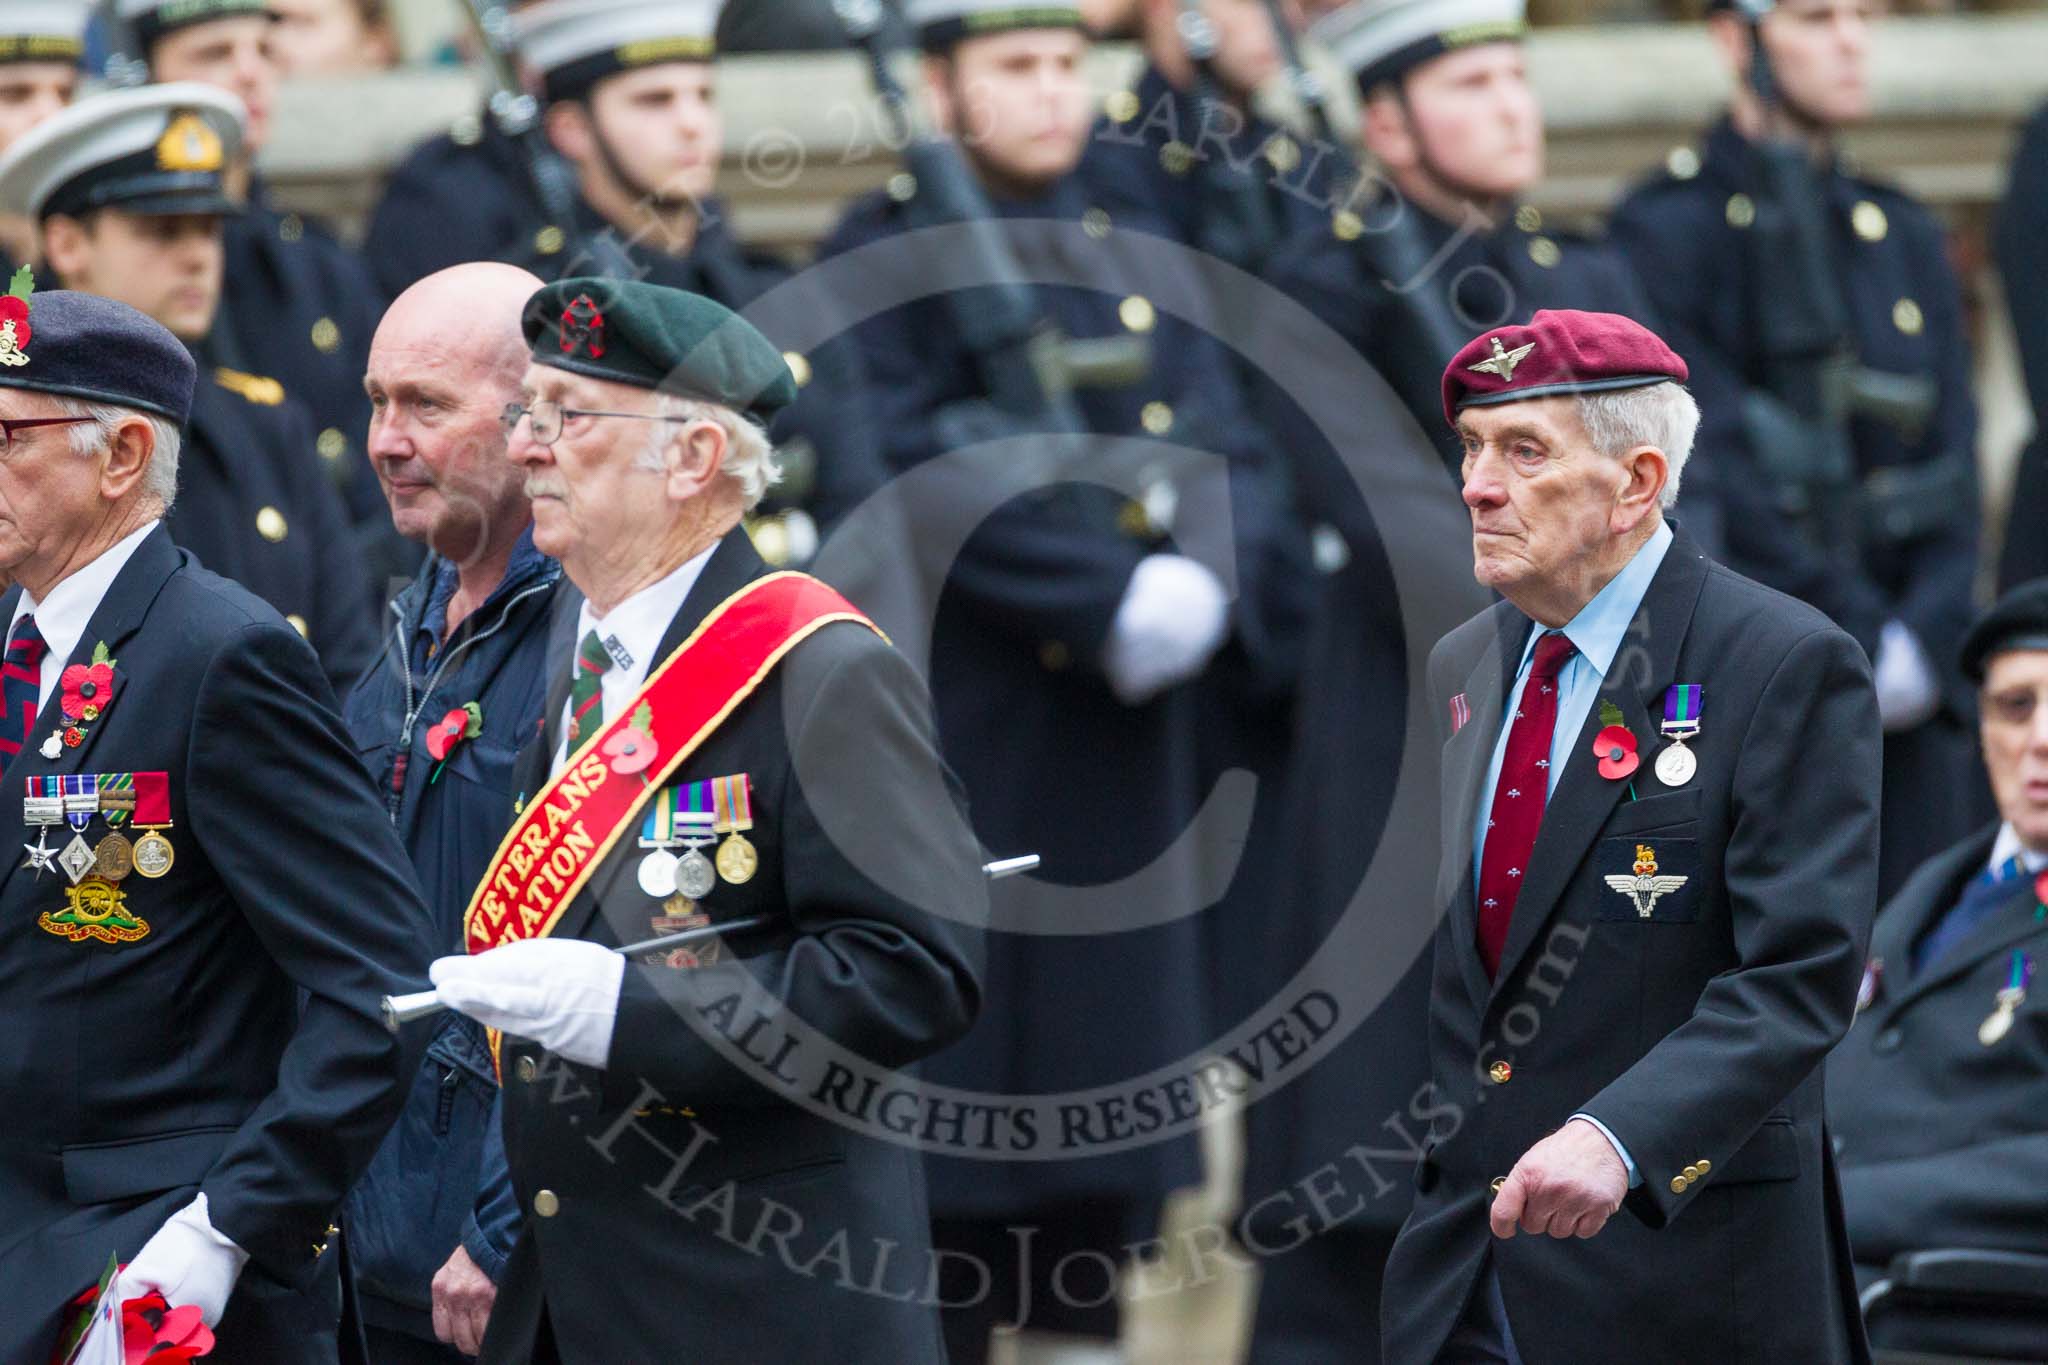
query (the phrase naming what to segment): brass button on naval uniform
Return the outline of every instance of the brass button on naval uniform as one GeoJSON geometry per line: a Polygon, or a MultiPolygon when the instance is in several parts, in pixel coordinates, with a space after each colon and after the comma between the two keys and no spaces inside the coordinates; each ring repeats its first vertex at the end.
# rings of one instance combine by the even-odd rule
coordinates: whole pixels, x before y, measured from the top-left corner
{"type": "Polygon", "coordinates": [[[289,614],[286,618],[288,624],[303,638],[309,638],[309,627],[305,617],[297,614],[289,614]]]}
{"type": "Polygon", "coordinates": [[[1892,315],[1894,323],[1899,332],[1908,336],[1919,336],[1924,328],[1924,314],[1919,304],[1911,298],[1902,298],[1895,304],[1892,315]]]}
{"type": "Polygon", "coordinates": [[[1689,1187],[1689,1183],[1683,1175],[1678,1175],[1671,1180],[1669,1188],[1673,1194],[1683,1194],[1689,1187]]]}
{"type": "Polygon", "coordinates": [[[1859,238],[1868,243],[1882,242],[1888,234],[1888,217],[1880,206],[1869,200],[1858,201],[1852,210],[1851,219],[1853,228],[1859,238]]]}
{"type": "Polygon", "coordinates": [[[258,534],[265,540],[272,543],[282,542],[288,536],[288,524],[283,514],[276,507],[266,505],[256,514],[255,525],[258,534]]]}
{"type": "Polygon", "coordinates": [[[1698,1172],[1702,1176],[1710,1172],[1712,1168],[1711,1163],[1708,1159],[1702,1158],[1696,1163],[1698,1172]]]}
{"type": "Polygon", "coordinates": [[[316,452],[325,460],[331,461],[341,458],[347,451],[347,441],[345,435],[337,428],[330,427],[321,432],[316,441],[316,452]]]}
{"type": "Polygon", "coordinates": [[[536,1193],[533,1203],[534,1213],[541,1218],[551,1218],[558,1214],[560,1207],[560,1200],[552,1190],[542,1189],[536,1193]]]}
{"type": "Polygon", "coordinates": [[[1186,144],[1176,140],[1168,142],[1162,148],[1158,157],[1162,166],[1170,175],[1177,177],[1185,176],[1192,168],[1195,158],[1193,149],[1186,144]]]}
{"type": "Polygon", "coordinates": [[[1493,1178],[1490,1182],[1490,1189],[1491,1193],[1497,1196],[1504,1187],[1507,1177],[1503,1176],[1493,1178]]]}
{"type": "Polygon", "coordinates": [[[1488,1076],[1495,1085],[1505,1085],[1511,1080],[1513,1073],[1512,1065],[1503,1059],[1493,1063],[1489,1069],[1488,1076]]]}
{"type": "Polygon", "coordinates": [[[1141,412],[1141,423],[1145,431],[1155,436],[1166,436],[1173,428],[1175,417],[1174,410],[1169,404],[1160,401],[1146,403],[1141,412]]]}
{"type": "Polygon", "coordinates": [[[534,242],[535,248],[540,254],[550,256],[558,254],[563,251],[567,243],[566,234],[559,226],[547,225],[537,231],[534,242]]]}
{"type": "Polygon", "coordinates": [[[1156,326],[1156,309],[1149,299],[1141,295],[1133,295],[1123,299],[1118,308],[1119,318],[1122,324],[1128,331],[1139,334],[1148,333],[1156,326]]]}
{"type": "Polygon", "coordinates": [[[520,1081],[531,1083],[537,1076],[537,1067],[533,1058],[529,1056],[521,1056],[516,1063],[514,1070],[515,1077],[520,1081]]]}
{"type": "Polygon", "coordinates": [[[1540,210],[1536,206],[1524,204],[1517,208],[1514,219],[1517,227],[1525,233],[1534,233],[1541,231],[1543,218],[1540,210]]]}
{"type": "Polygon", "coordinates": [[[1702,1173],[1700,1167],[1696,1165],[1689,1165],[1684,1168],[1683,1174],[1687,1182],[1690,1183],[1697,1180],[1702,1173]]]}
{"type": "Polygon", "coordinates": [[[310,339],[315,348],[323,353],[332,353],[338,349],[341,341],[340,328],[331,317],[320,317],[311,328],[310,339]]]}
{"type": "Polygon", "coordinates": [[[1538,236],[1531,239],[1528,249],[1532,262],[1545,269],[1555,269],[1561,262],[1563,253],[1557,242],[1546,236],[1538,236]]]}
{"type": "Polygon", "coordinates": [[[305,229],[303,220],[296,212],[282,217],[278,227],[278,234],[281,241],[288,244],[295,243],[303,239],[305,229]]]}
{"type": "Polygon", "coordinates": [[[1756,205],[1749,195],[1737,192],[1728,199],[1725,211],[1727,222],[1737,229],[1747,229],[1753,225],[1756,217],[1756,205]]]}
{"type": "Polygon", "coordinates": [[[1113,223],[1109,214],[1099,207],[1091,207],[1083,213],[1081,221],[1084,233],[1093,240],[1105,240],[1113,229],[1113,223]]]}
{"type": "Polygon", "coordinates": [[[791,373],[793,381],[799,389],[808,385],[813,377],[813,369],[809,361],[800,351],[786,351],[783,357],[791,373]]]}
{"type": "Polygon", "coordinates": [[[1105,110],[1111,120],[1118,123],[1126,123],[1137,116],[1141,108],[1141,103],[1136,93],[1128,90],[1116,92],[1109,96],[1105,103],[1105,110]]]}
{"type": "Polygon", "coordinates": [[[1665,164],[1668,173],[1676,180],[1688,181],[1697,177],[1701,169],[1700,157],[1695,149],[1689,146],[1681,146],[1673,149],[1667,156],[1665,164]]]}

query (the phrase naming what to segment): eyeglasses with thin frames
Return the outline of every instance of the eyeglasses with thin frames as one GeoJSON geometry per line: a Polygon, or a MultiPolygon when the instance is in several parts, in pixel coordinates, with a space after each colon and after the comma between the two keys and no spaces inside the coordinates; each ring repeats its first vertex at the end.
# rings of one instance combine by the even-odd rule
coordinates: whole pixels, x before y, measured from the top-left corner
{"type": "Polygon", "coordinates": [[[688,422],[697,419],[674,415],[568,409],[551,400],[545,400],[529,405],[510,403],[501,412],[501,421],[509,437],[522,419],[531,418],[532,440],[543,446],[551,446],[560,438],[565,422],[572,418],[595,417],[664,422],[688,422]]]}
{"type": "Polygon", "coordinates": [[[0,458],[4,458],[10,453],[16,432],[48,427],[71,425],[92,422],[98,420],[89,416],[63,416],[27,419],[0,419],[0,458]]]}

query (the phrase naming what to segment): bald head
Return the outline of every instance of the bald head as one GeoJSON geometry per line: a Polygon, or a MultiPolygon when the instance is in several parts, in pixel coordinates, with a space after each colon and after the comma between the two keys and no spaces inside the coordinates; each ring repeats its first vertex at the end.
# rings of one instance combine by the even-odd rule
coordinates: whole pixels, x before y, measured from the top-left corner
{"type": "Polygon", "coordinates": [[[535,275],[507,264],[475,263],[450,268],[419,281],[390,305],[375,335],[364,385],[374,408],[368,450],[399,532],[459,564],[503,562],[528,521],[522,474],[505,457],[505,433],[498,418],[507,404],[516,401],[528,357],[521,324],[525,302],[543,286],[535,275]]]}

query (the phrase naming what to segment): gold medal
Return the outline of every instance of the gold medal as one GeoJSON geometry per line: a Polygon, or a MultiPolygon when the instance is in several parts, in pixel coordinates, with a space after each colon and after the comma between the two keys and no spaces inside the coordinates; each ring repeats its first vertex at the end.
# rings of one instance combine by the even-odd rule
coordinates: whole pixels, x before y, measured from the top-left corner
{"type": "Polygon", "coordinates": [[[173,867],[175,855],[170,841],[154,828],[133,844],[131,855],[134,872],[143,877],[153,879],[166,875],[173,867]]]}
{"type": "Polygon", "coordinates": [[[736,885],[748,882],[758,870],[758,855],[751,843],[738,833],[732,833],[719,847],[716,857],[717,872],[728,882],[736,885]]]}
{"type": "Polygon", "coordinates": [[[759,864],[758,853],[742,833],[752,827],[750,778],[746,773],[714,779],[712,783],[714,802],[714,832],[728,835],[716,854],[717,872],[728,882],[736,885],[746,883],[756,874],[759,864]]]}
{"type": "Polygon", "coordinates": [[[111,883],[116,883],[126,878],[134,867],[133,849],[129,841],[117,831],[102,839],[95,848],[95,874],[111,883]]]}

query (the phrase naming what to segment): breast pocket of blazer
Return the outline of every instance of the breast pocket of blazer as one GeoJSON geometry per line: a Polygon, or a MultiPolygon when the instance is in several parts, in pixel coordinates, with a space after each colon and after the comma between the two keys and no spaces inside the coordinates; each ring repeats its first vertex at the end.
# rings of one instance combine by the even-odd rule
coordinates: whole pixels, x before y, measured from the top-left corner
{"type": "Polygon", "coordinates": [[[1597,917],[1603,921],[1629,922],[1645,925],[1696,922],[1699,916],[1701,859],[1698,839],[1691,834],[1695,827],[1687,824],[1683,836],[1667,836],[1654,831],[1604,835],[1597,846],[1594,871],[1600,888],[1597,917]]]}

